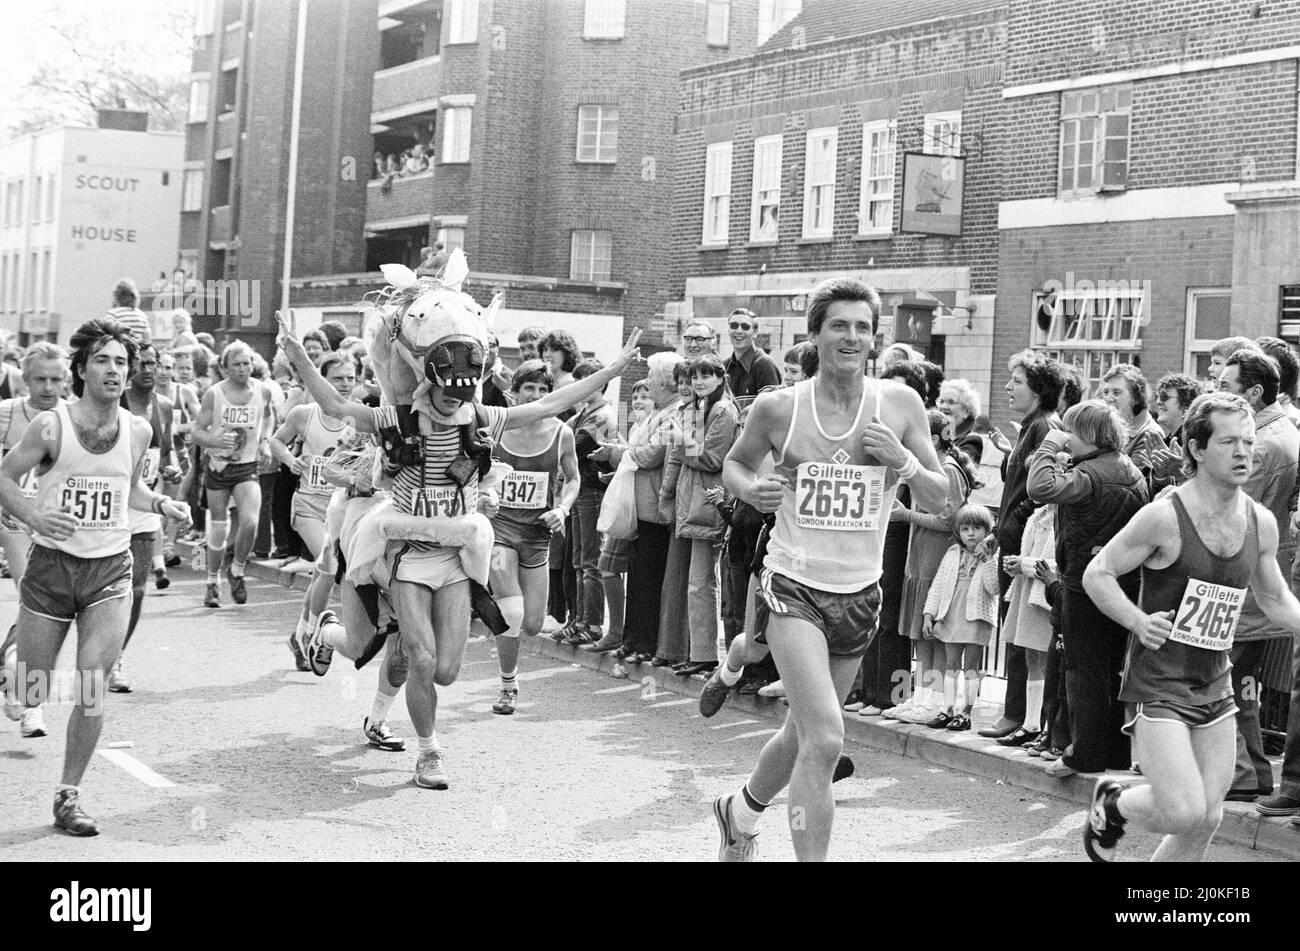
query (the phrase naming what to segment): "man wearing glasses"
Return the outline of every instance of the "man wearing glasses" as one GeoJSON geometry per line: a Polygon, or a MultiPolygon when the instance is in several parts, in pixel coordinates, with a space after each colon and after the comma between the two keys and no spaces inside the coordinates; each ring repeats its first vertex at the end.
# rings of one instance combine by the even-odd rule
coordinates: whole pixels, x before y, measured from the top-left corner
{"type": "Polygon", "coordinates": [[[712,327],[703,322],[694,322],[687,326],[682,336],[681,352],[684,359],[689,362],[708,354],[714,353],[716,346],[716,335],[712,327]]]}
{"type": "Polygon", "coordinates": [[[724,363],[732,395],[744,405],[766,387],[781,385],[782,379],[781,369],[773,359],[756,344],[757,329],[757,317],[746,308],[737,308],[729,315],[728,326],[733,352],[724,363]]]}

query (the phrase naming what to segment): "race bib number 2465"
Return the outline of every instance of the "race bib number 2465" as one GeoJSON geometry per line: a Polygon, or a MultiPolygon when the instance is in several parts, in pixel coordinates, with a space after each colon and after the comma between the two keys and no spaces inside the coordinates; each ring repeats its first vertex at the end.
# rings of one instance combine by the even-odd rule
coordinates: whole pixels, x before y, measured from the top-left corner
{"type": "Polygon", "coordinates": [[[1231,648],[1247,590],[1204,582],[1190,577],[1175,616],[1169,640],[1203,649],[1223,651],[1231,648]]]}

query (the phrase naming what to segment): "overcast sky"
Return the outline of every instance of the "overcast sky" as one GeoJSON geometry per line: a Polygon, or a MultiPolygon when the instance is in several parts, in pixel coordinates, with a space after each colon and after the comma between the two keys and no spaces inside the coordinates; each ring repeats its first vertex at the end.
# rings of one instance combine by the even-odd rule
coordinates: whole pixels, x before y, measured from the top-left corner
{"type": "Polygon", "coordinates": [[[162,12],[183,7],[192,20],[193,0],[174,0],[170,3],[159,0],[7,0],[3,4],[3,18],[0,22],[0,135],[19,117],[15,99],[24,82],[41,62],[61,60],[67,50],[64,41],[51,30],[50,24],[78,16],[85,16],[101,37],[126,39],[137,54],[137,64],[147,69],[157,68],[161,73],[188,72],[188,50],[177,50],[171,41],[159,48],[156,25],[162,12]]]}

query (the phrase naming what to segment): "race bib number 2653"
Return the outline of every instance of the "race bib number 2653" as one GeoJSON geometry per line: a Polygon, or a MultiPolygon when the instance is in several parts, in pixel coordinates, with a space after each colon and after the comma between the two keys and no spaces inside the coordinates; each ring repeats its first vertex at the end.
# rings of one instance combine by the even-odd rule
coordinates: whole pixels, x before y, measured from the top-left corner
{"type": "Polygon", "coordinates": [[[797,467],[795,487],[796,525],[813,529],[839,531],[871,531],[879,527],[885,489],[886,469],[882,466],[839,465],[826,463],[804,462],[797,467]]]}
{"type": "Polygon", "coordinates": [[[1191,577],[1188,582],[1175,616],[1169,640],[1203,649],[1223,651],[1231,648],[1247,590],[1200,581],[1191,577]]]}

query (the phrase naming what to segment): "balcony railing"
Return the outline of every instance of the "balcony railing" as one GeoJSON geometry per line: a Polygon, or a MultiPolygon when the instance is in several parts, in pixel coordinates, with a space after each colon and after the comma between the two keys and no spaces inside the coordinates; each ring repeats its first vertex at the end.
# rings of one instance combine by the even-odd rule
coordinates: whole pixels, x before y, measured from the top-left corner
{"type": "Polygon", "coordinates": [[[409,176],[392,178],[389,186],[386,190],[382,180],[370,181],[367,190],[367,223],[432,215],[434,202],[434,173],[430,171],[409,176]]]}
{"type": "Polygon", "coordinates": [[[233,235],[233,225],[232,210],[229,205],[222,205],[211,208],[211,213],[208,239],[210,244],[224,244],[229,242],[233,235]]]}
{"type": "Polygon", "coordinates": [[[404,106],[436,100],[439,94],[440,56],[432,56],[375,72],[372,99],[372,116],[382,122],[385,115],[404,106]]]}
{"type": "Polygon", "coordinates": [[[238,129],[237,114],[229,112],[218,115],[214,149],[218,151],[225,149],[234,149],[237,143],[238,129]]]}

